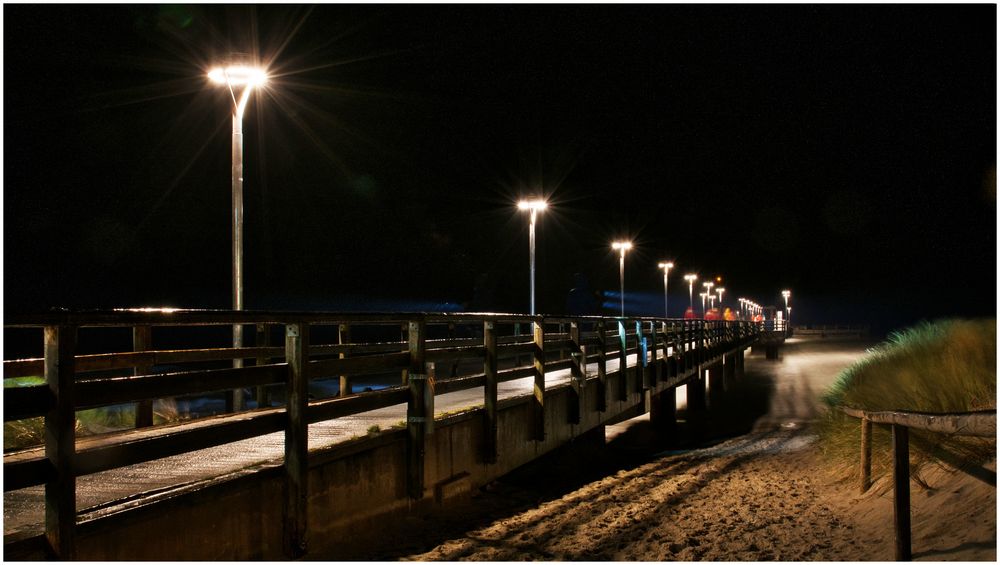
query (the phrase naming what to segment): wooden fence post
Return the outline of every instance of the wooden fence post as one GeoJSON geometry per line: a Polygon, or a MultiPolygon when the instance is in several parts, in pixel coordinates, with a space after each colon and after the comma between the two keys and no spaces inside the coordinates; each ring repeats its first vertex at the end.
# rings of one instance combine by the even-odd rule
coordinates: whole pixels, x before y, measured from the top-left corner
{"type": "Polygon", "coordinates": [[[607,344],[606,339],[607,329],[604,321],[597,322],[597,349],[598,361],[597,366],[598,370],[597,393],[597,410],[604,413],[607,409],[607,344]]]}
{"type": "Polygon", "coordinates": [[[586,374],[586,361],[580,341],[580,330],[578,321],[571,321],[569,331],[572,344],[570,353],[572,362],[571,369],[570,393],[568,397],[568,424],[579,424],[581,420],[581,407],[586,374]]]}
{"type": "Polygon", "coordinates": [[[545,401],[545,357],[544,334],[544,326],[541,321],[533,322],[534,333],[534,367],[535,371],[534,382],[534,430],[533,439],[537,441],[544,441],[545,437],[544,407],[545,401]]]}
{"type": "Polygon", "coordinates": [[[892,428],[893,458],[894,499],[895,551],[895,561],[912,561],[911,548],[910,509],[908,427],[893,423],[892,428]]]}
{"type": "Polygon", "coordinates": [[[410,392],[407,409],[407,488],[409,496],[417,501],[423,497],[424,485],[425,429],[427,418],[433,418],[433,414],[426,414],[425,395],[428,375],[426,365],[426,324],[424,320],[409,321],[408,330],[408,342],[410,357],[410,363],[407,376],[410,392]]]}
{"type": "Polygon", "coordinates": [[[650,372],[647,358],[648,346],[642,327],[642,321],[637,319],[635,322],[637,353],[637,357],[636,370],[637,374],[636,383],[636,392],[641,394],[650,388],[651,384],[650,372]]]}
{"type": "MultiPolygon", "coordinates": [[[[257,347],[262,348],[270,347],[270,333],[266,324],[258,323],[256,326],[256,338],[255,343],[257,347]]],[[[267,386],[262,385],[257,387],[256,394],[257,407],[260,408],[270,406],[269,392],[267,386]]],[[[255,366],[261,366],[269,364],[270,359],[265,355],[258,355],[255,361],[255,366]]]]}
{"type": "Polygon", "coordinates": [[[76,485],[74,471],[75,437],[74,383],[77,328],[69,326],[46,326],[44,330],[44,370],[46,382],[54,401],[45,416],[45,454],[51,466],[52,474],[45,484],[45,532],[49,547],[55,558],[63,562],[75,559],[76,485]]]}
{"type": "MultiPolygon", "coordinates": [[[[153,399],[145,399],[137,402],[135,409],[135,428],[141,428],[153,426],[153,399]]],[[[138,352],[147,351],[151,349],[151,326],[145,325],[133,327],[133,351],[138,352]]],[[[133,375],[145,375],[152,372],[152,366],[148,364],[142,364],[133,368],[133,375]]]]}
{"type": "MultiPolygon", "coordinates": [[[[338,344],[342,345],[351,343],[350,325],[346,323],[338,324],[338,344]]],[[[349,375],[339,375],[339,397],[345,397],[351,395],[351,387],[349,375]]],[[[344,359],[348,357],[348,354],[342,351],[338,356],[340,359],[344,359]]]]}
{"type": "Polygon", "coordinates": [[[618,400],[623,401],[628,401],[628,375],[627,354],[627,340],[626,327],[623,320],[618,320],[619,346],[619,369],[618,392],[618,400]]]}
{"type": "Polygon", "coordinates": [[[871,485],[871,460],[872,438],[872,422],[867,418],[861,417],[861,462],[860,467],[861,475],[860,492],[865,494],[871,485]]]}
{"type": "Polygon", "coordinates": [[[498,429],[497,424],[498,370],[496,323],[488,319],[484,324],[484,372],[485,376],[484,397],[484,414],[485,418],[484,441],[484,462],[489,463],[496,463],[498,455],[498,429]]]}
{"type": "Polygon", "coordinates": [[[286,386],[286,413],[284,473],[285,477],[284,542],[285,555],[292,558],[300,557],[307,552],[308,458],[308,386],[309,374],[308,367],[309,327],[307,323],[286,324],[285,354],[288,370],[288,378],[286,386]]]}

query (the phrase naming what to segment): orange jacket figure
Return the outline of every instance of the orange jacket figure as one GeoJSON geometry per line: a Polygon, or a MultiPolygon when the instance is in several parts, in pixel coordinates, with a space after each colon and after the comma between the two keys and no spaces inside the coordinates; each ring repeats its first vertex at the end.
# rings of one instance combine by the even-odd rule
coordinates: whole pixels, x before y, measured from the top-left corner
{"type": "Polygon", "coordinates": [[[689,308],[685,310],[684,319],[695,319],[696,317],[695,312],[694,314],[693,308],[689,307],[689,308]]]}
{"type": "Polygon", "coordinates": [[[737,320],[735,315],[731,309],[727,307],[724,311],[724,320],[731,321],[737,320]]]}

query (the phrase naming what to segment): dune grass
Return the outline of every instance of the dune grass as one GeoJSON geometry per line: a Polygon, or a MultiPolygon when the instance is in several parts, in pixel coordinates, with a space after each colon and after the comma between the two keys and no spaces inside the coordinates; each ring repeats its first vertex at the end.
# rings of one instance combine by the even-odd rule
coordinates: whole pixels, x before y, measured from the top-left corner
{"type": "MultiPolygon", "coordinates": [[[[823,398],[830,409],[819,427],[823,448],[831,462],[851,477],[857,477],[860,448],[860,420],[845,415],[837,408],[844,406],[871,411],[891,410],[939,413],[964,412],[996,408],[996,320],[946,320],[923,323],[892,335],[883,343],[870,350],[864,358],[845,370],[823,398]]],[[[951,466],[978,465],[996,458],[996,439],[968,438],[911,430],[911,465],[916,472],[925,464],[943,461],[951,466]]],[[[873,479],[890,472],[891,459],[889,427],[875,425],[873,431],[873,479]]]]}

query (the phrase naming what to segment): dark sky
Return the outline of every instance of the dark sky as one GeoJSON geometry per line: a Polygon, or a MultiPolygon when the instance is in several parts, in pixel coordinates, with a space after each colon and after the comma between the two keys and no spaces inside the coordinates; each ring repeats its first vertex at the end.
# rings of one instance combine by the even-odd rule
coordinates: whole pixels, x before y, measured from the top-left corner
{"type": "Polygon", "coordinates": [[[223,308],[230,306],[230,111],[229,95],[205,79],[208,65],[234,51],[258,53],[274,75],[265,92],[254,93],[246,118],[246,306],[251,309],[435,309],[527,311],[528,292],[527,218],[512,206],[518,197],[543,191],[553,204],[538,226],[538,311],[562,314],[575,272],[584,274],[595,291],[616,291],[619,273],[610,240],[630,236],[638,246],[627,258],[626,289],[630,311],[661,314],[662,280],[656,261],[672,258],[671,310],[688,302],[683,273],[723,277],[729,299],[744,295],[764,304],[780,304],[780,290],[791,287],[800,322],[856,321],[887,327],[947,315],[996,315],[996,6],[451,5],[191,6],[4,5],[4,306],[8,311],[158,305],[223,308]]]}

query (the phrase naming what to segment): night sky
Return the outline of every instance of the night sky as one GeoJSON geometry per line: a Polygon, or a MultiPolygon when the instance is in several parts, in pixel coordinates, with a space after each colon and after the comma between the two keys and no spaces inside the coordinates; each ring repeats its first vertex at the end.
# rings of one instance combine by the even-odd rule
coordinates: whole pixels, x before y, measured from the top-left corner
{"type": "MultiPolygon", "coordinates": [[[[528,217],[513,206],[518,198],[544,192],[551,204],[538,224],[538,312],[564,314],[576,272],[597,292],[618,292],[618,264],[610,240],[629,236],[638,247],[626,259],[626,295],[629,312],[662,315],[662,259],[672,259],[671,311],[679,317],[688,299],[683,273],[723,278],[727,301],[746,296],[762,304],[781,304],[780,290],[790,288],[796,322],[862,322],[884,331],[928,317],[996,315],[996,6],[471,5],[237,6],[4,5],[4,305],[5,311],[141,306],[230,307],[230,114],[228,93],[204,77],[210,65],[236,51],[257,54],[274,78],[252,97],[246,117],[246,308],[251,309],[528,311],[528,217]]],[[[607,294],[609,315],[617,312],[617,294],[607,294]]]]}

